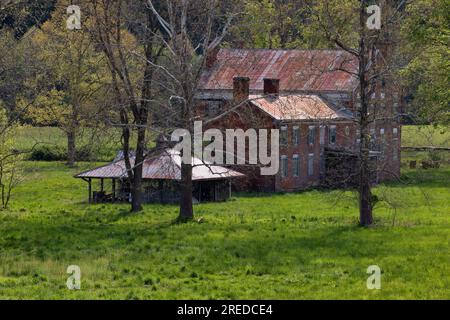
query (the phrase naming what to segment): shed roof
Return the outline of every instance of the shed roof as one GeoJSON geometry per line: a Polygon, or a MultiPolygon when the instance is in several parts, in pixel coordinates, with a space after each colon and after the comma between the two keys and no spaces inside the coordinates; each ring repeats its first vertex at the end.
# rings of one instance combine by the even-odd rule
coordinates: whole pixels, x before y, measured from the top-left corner
{"type": "Polygon", "coordinates": [[[270,96],[250,96],[250,101],[256,106],[277,120],[328,120],[349,119],[353,118],[350,112],[344,108],[338,108],[317,95],[287,95],[285,96],[272,97],[270,96]]]}
{"type": "MultiPolygon", "coordinates": [[[[181,180],[181,159],[180,152],[172,149],[167,149],[155,155],[147,157],[143,166],[143,179],[148,180],[152,179],[159,180],[181,180]]],[[[216,180],[237,177],[243,177],[244,175],[236,171],[216,165],[211,165],[197,158],[192,157],[192,161],[193,167],[192,180],[216,180]]],[[[79,174],[74,177],[78,178],[117,179],[127,178],[127,173],[124,160],[119,160],[112,163],[79,174]]],[[[134,167],[134,157],[129,160],[134,167]]]]}
{"type": "Polygon", "coordinates": [[[358,71],[358,63],[354,56],[344,50],[278,50],[256,49],[220,49],[215,63],[211,68],[204,71],[201,78],[199,90],[231,90],[233,86],[233,78],[237,76],[250,77],[250,90],[255,91],[263,91],[263,78],[273,78],[280,79],[280,90],[285,92],[316,91],[327,92],[332,91],[345,92],[352,91],[357,85],[356,77],[349,73],[358,71]]]}

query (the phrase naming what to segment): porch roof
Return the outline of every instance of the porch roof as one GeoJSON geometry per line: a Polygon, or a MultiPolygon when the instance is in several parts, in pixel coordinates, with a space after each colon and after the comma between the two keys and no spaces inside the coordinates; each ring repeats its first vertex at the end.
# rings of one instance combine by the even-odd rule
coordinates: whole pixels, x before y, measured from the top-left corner
{"type": "MultiPolygon", "coordinates": [[[[163,151],[147,157],[143,164],[143,180],[181,180],[181,159],[180,152],[172,149],[167,149],[163,151]]],[[[243,177],[245,175],[239,172],[220,166],[212,165],[192,156],[192,180],[217,180],[231,178],[243,177]]],[[[90,179],[128,179],[125,161],[122,159],[100,167],[87,171],[81,173],[75,176],[75,178],[90,179]]],[[[130,160],[132,168],[134,165],[135,159],[133,156],[130,160]]]]}
{"type": "Polygon", "coordinates": [[[250,96],[250,101],[259,108],[268,114],[273,118],[279,120],[349,120],[353,118],[352,114],[348,110],[341,106],[336,106],[325,100],[321,97],[317,95],[305,95],[296,94],[292,95],[284,95],[275,97],[254,95],[250,96]]]}

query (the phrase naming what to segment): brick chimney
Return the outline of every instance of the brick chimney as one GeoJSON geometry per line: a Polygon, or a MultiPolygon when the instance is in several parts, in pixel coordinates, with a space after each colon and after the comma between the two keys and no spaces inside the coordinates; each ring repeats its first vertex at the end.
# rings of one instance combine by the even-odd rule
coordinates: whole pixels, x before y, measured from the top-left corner
{"type": "Polygon", "coordinates": [[[248,100],[249,96],[250,88],[250,78],[246,77],[236,77],[234,78],[233,79],[233,99],[235,104],[240,103],[243,101],[248,100]]]}
{"type": "Polygon", "coordinates": [[[213,67],[217,60],[217,56],[220,50],[219,46],[214,48],[210,49],[207,54],[206,57],[205,65],[207,69],[211,69],[213,67]]]}
{"type": "Polygon", "coordinates": [[[280,79],[275,79],[265,78],[264,81],[264,96],[266,96],[270,95],[275,97],[279,95],[280,85],[280,79]]]}

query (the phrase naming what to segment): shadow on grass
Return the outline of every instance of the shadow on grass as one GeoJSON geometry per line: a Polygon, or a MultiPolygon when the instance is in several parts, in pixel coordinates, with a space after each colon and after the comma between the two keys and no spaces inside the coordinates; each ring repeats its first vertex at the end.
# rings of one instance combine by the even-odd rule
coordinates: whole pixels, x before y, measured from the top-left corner
{"type": "MultiPolygon", "coordinates": [[[[196,220],[181,224],[174,219],[166,219],[156,222],[140,221],[139,214],[131,216],[122,209],[106,218],[102,216],[103,220],[97,221],[95,217],[87,219],[83,217],[63,218],[51,222],[35,221],[27,221],[18,225],[9,226],[0,238],[4,252],[19,252],[23,255],[45,259],[63,259],[69,257],[81,257],[85,255],[99,257],[115,252],[125,255],[140,252],[149,246],[157,246],[161,252],[166,252],[168,256],[182,256],[187,252],[200,252],[208,259],[226,260],[231,257],[244,263],[271,265],[279,262],[284,258],[289,257],[303,261],[315,251],[324,253],[330,258],[348,253],[348,249],[365,243],[355,234],[361,234],[361,228],[355,225],[345,226],[325,226],[313,231],[300,229],[295,233],[296,226],[287,226],[280,222],[274,227],[270,222],[259,229],[254,229],[243,238],[240,230],[229,231],[227,222],[219,226],[200,223],[196,220]],[[216,239],[214,233],[229,233],[225,239],[216,239]]],[[[367,254],[371,251],[366,247],[367,254]]]]}

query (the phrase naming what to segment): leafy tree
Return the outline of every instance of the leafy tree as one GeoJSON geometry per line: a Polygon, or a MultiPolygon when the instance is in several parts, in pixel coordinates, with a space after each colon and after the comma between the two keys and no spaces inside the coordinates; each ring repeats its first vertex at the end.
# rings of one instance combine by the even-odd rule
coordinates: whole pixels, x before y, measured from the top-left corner
{"type": "Polygon", "coordinates": [[[16,104],[16,99],[20,92],[23,92],[25,80],[29,71],[34,67],[33,58],[25,54],[24,47],[20,41],[16,40],[11,29],[5,28],[0,30],[0,102],[2,102],[7,111],[8,115],[11,120],[16,119],[21,119],[22,115],[16,104]]]}
{"type": "Polygon", "coordinates": [[[13,145],[14,129],[17,127],[9,121],[4,105],[0,102],[0,204],[2,209],[7,209],[14,189],[21,180],[21,168],[20,164],[23,159],[23,154],[20,152],[14,149],[13,145]]]}
{"type": "Polygon", "coordinates": [[[56,0],[0,0],[0,29],[8,28],[12,30],[16,39],[21,39],[31,29],[40,25],[48,19],[55,8],[56,0]]]}
{"type": "Polygon", "coordinates": [[[437,124],[450,125],[450,90],[449,86],[450,80],[450,62],[449,58],[450,50],[448,46],[450,39],[450,2],[446,0],[418,0],[406,5],[406,17],[401,30],[405,39],[403,52],[409,61],[405,68],[400,72],[412,92],[413,98],[411,105],[412,111],[418,117],[419,121],[437,124]]]}
{"type": "Polygon", "coordinates": [[[233,45],[243,46],[251,48],[295,48],[306,47],[310,44],[305,40],[304,27],[309,23],[309,8],[314,1],[308,0],[287,1],[285,0],[246,0],[238,5],[242,13],[230,31],[230,36],[227,41],[233,45]]]}
{"type": "MultiPolygon", "coordinates": [[[[103,56],[97,52],[91,37],[87,29],[76,31],[71,31],[66,28],[66,16],[65,9],[68,5],[67,1],[60,1],[58,8],[54,13],[51,19],[46,23],[30,37],[29,49],[36,51],[36,56],[40,63],[40,70],[34,73],[27,84],[37,92],[30,102],[30,97],[21,99],[22,108],[28,104],[32,104],[27,110],[28,115],[36,125],[54,125],[64,131],[67,137],[67,147],[68,165],[73,166],[75,162],[77,134],[82,126],[93,125],[97,118],[99,101],[100,97],[105,95],[105,81],[107,81],[103,56]]],[[[90,23],[87,19],[84,23],[88,27],[90,23]]]]}
{"type": "Polygon", "coordinates": [[[95,22],[91,32],[101,48],[104,57],[108,64],[108,69],[111,79],[111,89],[114,102],[110,107],[112,113],[117,116],[110,122],[115,126],[120,127],[122,131],[122,148],[130,187],[131,199],[131,212],[138,212],[142,210],[143,194],[143,163],[147,155],[148,143],[148,131],[151,126],[149,119],[157,97],[155,89],[155,70],[163,52],[162,39],[159,33],[159,25],[156,18],[152,14],[145,0],[124,1],[100,0],[89,0],[90,11],[95,22]],[[132,142],[130,138],[134,132],[136,136],[136,143],[134,161],[132,161],[132,142]],[[125,27],[132,28],[136,38],[125,27]]]}

